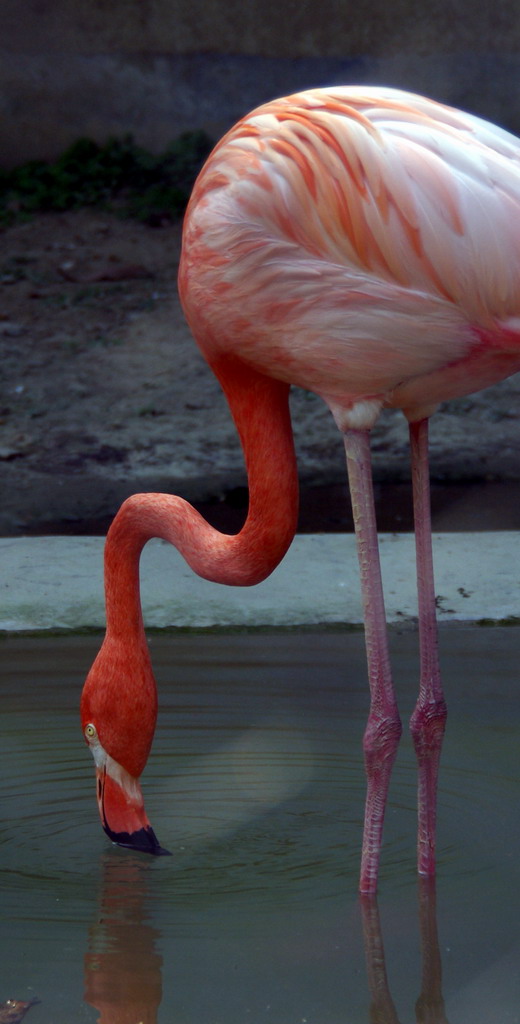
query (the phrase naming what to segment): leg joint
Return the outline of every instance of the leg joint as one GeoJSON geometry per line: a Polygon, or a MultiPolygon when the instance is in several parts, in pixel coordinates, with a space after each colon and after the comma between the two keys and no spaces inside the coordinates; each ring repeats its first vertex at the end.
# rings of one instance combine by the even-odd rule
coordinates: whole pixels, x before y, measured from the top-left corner
{"type": "Polygon", "coordinates": [[[417,704],[410,720],[410,730],[416,749],[424,752],[437,750],[440,746],[444,734],[447,715],[447,706],[443,697],[424,704],[417,704]]]}
{"type": "Polygon", "coordinates": [[[402,724],[396,707],[391,715],[375,715],[371,713],[369,717],[363,739],[363,746],[365,761],[372,769],[381,768],[388,762],[392,763],[395,757],[402,731],[402,724]]]}

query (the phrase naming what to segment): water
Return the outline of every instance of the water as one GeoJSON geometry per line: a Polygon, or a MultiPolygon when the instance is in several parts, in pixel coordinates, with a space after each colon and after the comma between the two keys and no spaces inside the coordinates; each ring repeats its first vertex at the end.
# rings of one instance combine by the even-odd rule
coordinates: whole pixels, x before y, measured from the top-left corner
{"type": "MultiPolygon", "coordinates": [[[[93,767],[79,731],[77,708],[82,681],[98,647],[99,638],[9,639],[1,643],[3,829],[0,849],[1,921],[0,999],[40,997],[42,1003],[29,1010],[28,1024],[69,1024],[82,1021],[115,1024],[362,1024],[425,1020],[430,1024],[509,1024],[520,1021],[520,848],[519,779],[520,692],[517,677],[520,636],[517,629],[444,629],[442,647],[449,715],[441,777],[438,894],[417,884],[415,872],[415,767],[408,736],[404,737],[395,771],[388,811],[378,904],[356,895],[364,793],[361,741],[368,705],[362,635],[355,633],[152,636],[151,646],[160,692],[160,717],[152,756],[143,780],[147,810],[160,841],[174,856],[152,859],[112,847],[100,829],[95,801],[93,767]]],[[[403,719],[412,711],[416,692],[417,635],[408,631],[393,637],[393,663],[403,719]]]]}

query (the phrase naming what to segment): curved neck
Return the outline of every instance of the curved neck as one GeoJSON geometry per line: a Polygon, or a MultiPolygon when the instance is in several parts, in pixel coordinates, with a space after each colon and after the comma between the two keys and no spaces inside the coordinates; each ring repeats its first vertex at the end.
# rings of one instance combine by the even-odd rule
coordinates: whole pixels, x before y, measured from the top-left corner
{"type": "Polygon", "coordinates": [[[212,581],[238,586],[255,584],[266,578],[278,564],[289,547],[296,529],[298,505],[298,485],[293,440],[288,403],[288,386],[258,373],[235,360],[222,358],[211,365],[225,391],[244,451],[249,487],[249,510],[244,526],[237,535],[224,535],[214,528],[183,498],[166,494],[135,494],[124,502],[110,527],[105,548],[105,581],[107,633],[131,635],[143,631],[139,591],[139,556],[146,542],[153,537],[161,538],[173,544],[197,574],[212,581]]]}

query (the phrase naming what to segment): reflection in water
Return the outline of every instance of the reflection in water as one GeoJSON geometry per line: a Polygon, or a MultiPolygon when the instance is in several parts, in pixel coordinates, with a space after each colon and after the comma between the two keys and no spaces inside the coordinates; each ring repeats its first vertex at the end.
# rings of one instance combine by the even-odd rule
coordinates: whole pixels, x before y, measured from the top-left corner
{"type": "Polygon", "coordinates": [[[369,1019],[372,1024],[398,1024],[398,1016],[391,996],[387,977],[383,941],[377,900],[375,896],[361,895],[360,902],[362,913],[366,965],[368,985],[371,999],[369,1019]]]}
{"type": "MultiPolygon", "coordinates": [[[[2,754],[0,793],[4,822],[0,835],[0,1000],[37,993],[43,1004],[30,1009],[23,1023],[69,1024],[100,1019],[103,1024],[205,1024],[218,1018],[224,1024],[287,1024],[306,1020],[329,1024],[367,1024],[370,1018],[356,886],[364,788],[360,745],[366,710],[363,637],[357,634],[266,635],[153,637],[154,657],[161,690],[161,713],[155,754],[149,770],[150,811],[174,857],[154,864],[107,846],[95,820],[90,765],[78,744],[77,701],[84,674],[94,655],[95,638],[1,640],[2,754]]],[[[520,887],[520,816],[510,811],[518,802],[518,741],[520,717],[517,629],[467,631],[454,627],[444,633],[444,654],[454,700],[441,785],[440,924],[452,953],[443,954],[447,1015],[454,1024],[517,1021],[520,1002],[518,901],[514,898],[520,887]]],[[[417,925],[410,838],[415,828],[415,772],[412,746],[404,744],[396,768],[386,839],[381,904],[388,973],[385,977],[381,938],[366,905],[369,984],[380,1024],[416,1019],[424,1024],[445,1024],[433,897],[426,887],[417,925]],[[423,984],[417,959],[419,932],[423,937],[423,984]]],[[[407,631],[393,636],[404,707],[412,707],[416,696],[416,637],[407,631]]]]}
{"type": "MultiPolygon", "coordinates": [[[[161,933],[147,922],[147,883],[150,866],[146,859],[109,850],[102,857],[102,880],[97,919],[88,930],[88,948],[84,962],[85,1000],[100,1012],[97,1024],[157,1024],[157,1013],[162,997],[162,958],[155,949],[161,933]]],[[[419,879],[419,922],[422,958],[422,977],[421,992],[415,1006],[417,1024],[447,1024],[441,987],[442,974],[436,915],[435,886],[433,880],[419,879]]],[[[368,896],[360,896],[368,986],[371,1000],[369,1012],[369,1024],[400,1024],[391,994],[386,970],[384,947],[377,898],[368,896]]],[[[345,1020],[349,1020],[349,1008],[345,1006],[345,1020]]]]}
{"type": "Polygon", "coordinates": [[[147,923],[146,895],[149,864],[137,855],[118,855],[117,851],[105,852],[102,858],[102,881],[96,922],[90,926],[88,934],[88,949],[84,960],[85,1000],[100,1012],[98,1024],[156,1024],[157,1012],[162,996],[162,983],[161,976],[162,958],[156,951],[155,945],[160,933],[147,923]]]}
{"type": "MultiPolygon", "coordinates": [[[[435,881],[424,878],[419,878],[419,923],[421,939],[422,969],[422,979],[421,992],[415,1006],[417,1024],[448,1024],[445,1014],[442,992],[442,973],[436,914],[435,881]]],[[[367,974],[371,1002],[369,1016],[370,1024],[400,1024],[390,991],[386,970],[384,949],[377,898],[368,896],[360,896],[367,974]]]]}
{"type": "Polygon", "coordinates": [[[437,925],[435,880],[419,878],[419,919],[421,939],[422,967],[422,984],[421,993],[416,1004],[416,1017],[418,1024],[448,1024],[445,1014],[444,1001],[442,994],[442,969],[437,925]]]}

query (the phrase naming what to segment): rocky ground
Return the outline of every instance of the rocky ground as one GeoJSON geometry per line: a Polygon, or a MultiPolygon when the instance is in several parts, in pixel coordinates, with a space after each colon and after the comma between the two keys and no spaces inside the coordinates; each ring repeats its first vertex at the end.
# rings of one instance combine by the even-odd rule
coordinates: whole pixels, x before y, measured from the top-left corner
{"type": "MultiPolygon", "coordinates": [[[[0,430],[1,534],[103,532],[124,496],[139,490],[167,490],[180,493],[200,506],[216,524],[233,530],[239,526],[247,501],[241,454],[225,401],[191,338],[175,291],[181,227],[169,224],[152,228],[94,210],[41,216],[2,231],[0,331],[1,363],[0,430]]],[[[459,400],[443,408],[432,421],[431,437],[436,525],[471,528],[520,526],[518,509],[520,497],[520,375],[474,397],[459,400]]],[[[314,396],[300,392],[293,395],[293,416],[303,494],[302,529],[348,529],[343,447],[327,408],[314,396]]],[[[382,529],[409,528],[407,427],[398,413],[386,413],[373,433],[374,467],[382,529]]]]}

